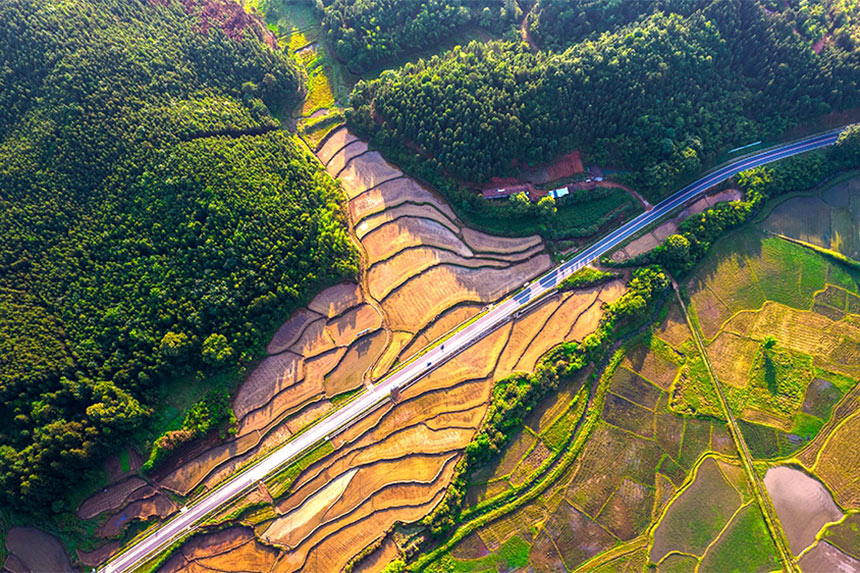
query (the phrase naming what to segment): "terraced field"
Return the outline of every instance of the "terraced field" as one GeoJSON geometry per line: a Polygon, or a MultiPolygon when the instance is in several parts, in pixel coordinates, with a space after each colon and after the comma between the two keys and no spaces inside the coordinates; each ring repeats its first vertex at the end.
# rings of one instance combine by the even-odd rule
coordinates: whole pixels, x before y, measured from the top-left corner
{"type": "MultiPolygon", "coordinates": [[[[651,333],[629,343],[608,381],[600,419],[575,463],[532,501],[481,526],[430,565],[429,570],[502,570],[502,555],[508,543],[526,543],[529,567],[536,571],[642,571],[650,566],[659,571],[768,571],[780,568],[773,541],[742,469],[705,368],[678,304],[669,302],[651,333]]],[[[770,465],[764,482],[794,553],[804,570],[853,570],[860,562],[856,554],[860,493],[857,480],[860,454],[854,443],[860,424],[859,360],[853,353],[860,337],[858,274],[803,247],[763,233],[769,218],[758,225],[749,225],[721,239],[683,285],[689,293],[694,318],[707,337],[707,351],[727,394],[752,454],[770,465]]],[[[473,509],[489,504],[522,483],[522,470],[564,448],[578,418],[573,399],[577,384],[563,390],[555,406],[549,406],[539,424],[532,418],[495,464],[475,474],[467,499],[473,509]]],[[[547,323],[552,309],[537,309],[528,321],[547,323]]]]}
{"type": "MultiPolygon", "coordinates": [[[[539,237],[512,239],[494,237],[463,227],[443,201],[389,165],[342,129],[333,131],[318,150],[318,157],[344,186],[352,230],[364,253],[361,282],[332,286],[286,320],[266,348],[268,354],[241,384],[233,403],[239,431],[225,442],[202,444],[172,462],[148,483],[134,476],[85,502],[80,512],[103,522],[105,538],[122,535],[130,524],[174,510],[166,494],[191,495],[214,484],[256,454],[284,440],[389,369],[549,267],[550,260],[539,237]]],[[[615,301],[624,291],[622,278],[599,286],[557,294],[479,342],[340,435],[333,436],[326,449],[312,452],[212,518],[212,524],[233,525],[224,531],[197,536],[165,564],[166,570],[254,568],[283,570],[338,570],[396,523],[420,520],[441,499],[456,463],[484,417],[493,381],[515,370],[532,370],[541,356],[559,342],[582,339],[596,328],[604,304],[615,301]],[[227,565],[234,553],[236,565],[227,565]]],[[[512,483],[523,483],[557,446],[539,440],[510,476],[512,483]]]]}
{"type": "MultiPolygon", "coordinates": [[[[815,435],[828,418],[833,405],[860,377],[860,300],[856,273],[810,250],[777,237],[765,236],[757,226],[748,226],[721,240],[688,282],[692,308],[704,333],[712,364],[725,387],[729,404],[742,420],[741,426],[754,457],[771,458],[792,454],[815,435]],[[774,345],[770,350],[763,345],[769,338],[774,345]]],[[[677,411],[717,416],[722,415],[702,364],[692,363],[687,374],[676,382],[673,406],[677,411]]]]}

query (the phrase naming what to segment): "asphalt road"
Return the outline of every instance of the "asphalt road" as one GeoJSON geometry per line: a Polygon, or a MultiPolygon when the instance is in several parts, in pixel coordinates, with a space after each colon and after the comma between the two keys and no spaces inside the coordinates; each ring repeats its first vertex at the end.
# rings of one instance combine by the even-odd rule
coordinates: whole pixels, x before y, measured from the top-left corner
{"type": "Polygon", "coordinates": [[[529,301],[554,288],[563,279],[610,251],[617,245],[711,187],[742,171],[814,149],[832,145],[838,137],[838,131],[815,136],[787,145],[745,157],[714,171],[676,193],[602,238],[568,261],[552,269],[532,282],[520,292],[504,301],[446,340],[379,382],[375,386],[311,428],[274,451],[258,463],[241,471],[166,521],[154,532],[121,552],[98,570],[107,573],[130,571],[156,556],[216,509],[250,488],[269,474],[282,467],[309,448],[352,423],[382,401],[387,400],[392,389],[406,387],[508,320],[529,301]]]}

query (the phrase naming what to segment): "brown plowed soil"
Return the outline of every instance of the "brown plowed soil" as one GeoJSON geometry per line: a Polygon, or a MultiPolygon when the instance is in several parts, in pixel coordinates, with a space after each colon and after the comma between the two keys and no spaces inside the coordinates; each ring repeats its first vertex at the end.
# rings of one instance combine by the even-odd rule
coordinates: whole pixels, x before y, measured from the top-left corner
{"type": "Polygon", "coordinates": [[[177,468],[160,481],[160,485],[172,491],[185,495],[192,490],[216,467],[230,459],[245,453],[258,444],[260,438],[257,433],[248,433],[226,443],[216,446],[177,468]]]}
{"type": "Polygon", "coordinates": [[[327,326],[329,334],[337,346],[347,346],[356,340],[359,333],[365,331],[371,331],[379,329],[382,324],[382,318],[377,310],[372,306],[368,304],[363,304],[350,309],[343,314],[329,321],[327,326]]]}
{"type": "Polygon", "coordinates": [[[146,520],[153,516],[165,517],[173,512],[176,508],[175,504],[168,498],[159,493],[151,497],[131,503],[121,511],[111,516],[98,530],[97,535],[104,538],[112,538],[118,535],[135,520],[146,520]]]}
{"type": "Polygon", "coordinates": [[[376,332],[363,336],[351,345],[341,361],[329,375],[325,378],[324,385],[326,396],[330,398],[347,391],[352,390],[360,386],[365,372],[369,369],[384,350],[387,341],[385,332],[378,330],[376,332]]]}
{"type": "Polygon", "coordinates": [[[541,255],[525,262],[505,269],[469,269],[451,266],[440,266],[432,268],[402,285],[382,302],[390,321],[390,327],[396,330],[414,331],[424,327],[447,309],[461,302],[474,302],[485,303],[499,299],[550,267],[550,258],[546,255],[541,255]]]}
{"type": "Polygon", "coordinates": [[[322,389],[324,385],[324,379],[341,361],[347,352],[347,348],[343,347],[339,347],[314,357],[306,361],[305,366],[305,384],[322,389]]]}
{"type": "Polygon", "coordinates": [[[508,264],[497,260],[480,258],[465,258],[449,251],[430,247],[416,247],[401,251],[393,257],[373,265],[367,274],[368,285],[371,295],[378,300],[385,298],[389,293],[411,278],[433,267],[443,264],[472,268],[488,267],[493,268],[506,268],[508,264]]]}
{"type": "Polygon", "coordinates": [[[340,172],[350,160],[368,151],[368,147],[366,143],[360,140],[356,140],[337,151],[331,159],[326,165],[326,169],[331,176],[336,178],[340,172]]]}
{"type": "Polygon", "coordinates": [[[400,331],[392,333],[391,341],[375,366],[372,371],[372,378],[375,379],[379,378],[389,371],[394,366],[395,362],[405,346],[413,339],[413,335],[410,333],[400,331]]]}
{"type": "Polygon", "coordinates": [[[86,499],[80,506],[77,511],[78,517],[86,520],[91,519],[106,511],[114,510],[122,506],[126,499],[135,491],[145,486],[147,482],[137,477],[131,477],[123,481],[112,485],[86,499]]]}
{"type": "Polygon", "coordinates": [[[282,414],[299,408],[322,396],[323,392],[322,386],[309,383],[300,383],[289,387],[273,396],[261,407],[249,413],[240,420],[238,434],[242,435],[265,428],[282,414]]]}
{"type": "Polygon", "coordinates": [[[289,352],[284,352],[277,355],[268,357],[261,362],[242,383],[233,402],[234,413],[238,419],[242,419],[251,411],[270,400],[275,395],[302,380],[302,359],[299,355],[289,352]]]}
{"type": "Polygon", "coordinates": [[[267,354],[276,354],[285,351],[297,341],[308,324],[320,318],[320,315],[306,308],[303,308],[298,310],[279,328],[266,348],[267,354]]]}
{"type": "Polygon", "coordinates": [[[332,408],[332,404],[327,400],[322,400],[311,405],[305,408],[297,415],[287,420],[286,425],[288,429],[293,435],[312,422],[326,414],[332,408]]]}
{"type": "Polygon", "coordinates": [[[235,473],[237,468],[256,455],[261,451],[265,451],[286,441],[291,435],[285,424],[281,423],[276,428],[266,435],[259,444],[246,453],[231,459],[220,466],[206,477],[202,483],[205,488],[211,488],[235,473]]]}
{"type": "Polygon", "coordinates": [[[369,264],[389,258],[403,250],[410,247],[436,247],[454,252],[463,257],[472,257],[472,251],[450,230],[445,226],[433,220],[414,218],[409,217],[396,220],[380,226],[363,237],[362,243],[367,253],[369,264]]]}
{"type": "Polygon", "coordinates": [[[596,300],[600,292],[600,287],[594,287],[573,293],[567,296],[562,304],[551,315],[539,332],[526,349],[516,367],[517,370],[531,372],[542,355],[567,336],[572,326],[577,320],[596,300]]]}
{"type": "Polygon", "coordinates": [[[477,303],[466,303],[458,305],[447,310],[443,313],[435,320],[418,333],[410,345],[402,351],[400,355],[400,360],[403,361],[408,359],[431,343],[451,330],[479,313],[484,305],[477,303]]]}
{"type": "Polygon", "coordinates": [[[61,572],[72,571],[70,562],[61,543],[51,535],[33,527],[14,527],[8,530],[5,542],[7,550],[16,557],[19,565],[23,565],[27,570],[35,572],[61,572]]]}
{"type": "Polygon", "coordinates": [[[301,569],[311,571],[335,571],[341,569],[359,549],[371,542],[396,521],[409,523],[420,518],[441,499],[445,483],[450,479],[454,464],[449,464],[437,481],[428,485],[406,485],[394,486],[375,496],[343,520],[338,520],[320,529],[297,550],[289,553],[278,564],[276,571],[292,571],[301,569]],[[375,535],[368,535],[369,531],[380,532],[375,535]],[[408,504],[402,504],[403,500],[409,500],[408,504]],[[403,505],[392,505],[399,502],[403,505]]]}
{"type": "Polygon", "coordinates": [[[325,142],[316,153],[322,163],[325,164],[342,148],[352,142],[358,140],[355,136],[349,133],[347,129],[343,127],[331,133],[325,142]]]}
{"type": "Polygon", "coordinates": [[[370,216],[355,225],[355,231],[360,240],[368,233],[386,223],[406,217],[428,219],[435,221],[445,226],[455,234],[459,233],[459,227],[447,216],[431,205],[418,205],[410,203],[405,203],[370,216]]]}
{"type": "Polygon", "coordinates": [[[320,319],[310,324],[309,324],[299,339],[290,349],[294,353],[302,356],[309,357],[323,353],[334,348],[335,344],[326,330],[326,320],[320,319]]]}
{"type": "Polygon", "coordinates": [[[402,172],[390,166],[378,152],[372,151],[350,161],[340,173],[339,178],[343,189],[348,198],[352,198],[367,190],[387,181],[403,176],[402,172]]]}
{"type": "Polygon", "coordinates": [[[356,283],[346,282],[327,288],[318,295],[308,304],[308,308],[331,319],[343,313],[347,310],[363,302],[364,298],[359,287],[356,283]]]}
{"type": "Polygon", "coordinates": [[[396,543],[388,537],[382,542],[381,546],[359,562],[353,570],[357,573],[379,573],[385,569],[389,563],[401,556],[400,551],[396,543]]]}
{"type": "Polygon", "coordinates": [[[80,562],[87,567],[96,567],[104,562],[119,549],[119,541],[109,541],[104,545],[90,552],[83,552],[77,549],[77,555],[80,562]]]}
{"type": "Polygon", "coordinates": [[[462,233],[465,241],[473,250],[483,252],[506,253],[510,254],[528,250],[543,243],[539,235],[533,235],[521,238],[504,237],[489,235],[467,227],[462,229],[462,233]]]}
{"type": "Polygon", "coordinates": [[[431,204],[443,213],[452,221],[456,221],[457,217],[448,205],[414,180],[406,177],[382,183],[375,188],[364,193],[352,199],[347,206],[352,222],[357,223],[366,217],[407,202],[418,203],[427,203],[431,204]]]}

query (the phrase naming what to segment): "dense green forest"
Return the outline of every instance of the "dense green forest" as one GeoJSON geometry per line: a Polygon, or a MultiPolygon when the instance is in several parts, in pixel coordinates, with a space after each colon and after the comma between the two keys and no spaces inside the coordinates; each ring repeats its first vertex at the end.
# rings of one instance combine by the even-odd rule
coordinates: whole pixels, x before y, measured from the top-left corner
{"type": "Polygon", "coordinates": [[[698,0],[537,0],[533,9],[529,12],[527,25],[532,37],[543,49],[562,49],[593,34],[598,34],[632,22],[646,14],[663,11],[689,15],[702,3],[698,0]]]}
{"type": "Polygon", "coordinates": [[[327,40],[340,58],[355,70],[361,71],[410,51],[423,49],[438,43],[457,31],[469,25],[478,26],[490,31],[501,32],[522,18],[522,11],[514,0],[328,0],[317,4],[317,9],[321,14],[327,40]]]}
{"type": "Polygon", "coordinates": [[[292,137],[279,130],[270,112],[290,104],[301,94],[301,76],[293,64],[273,48],[277,44],[260,22],[230,0],[12,0],[0,3],[0,181],[0,375],[0,490],[6,501],[35,508],[55,500],[83,472],[148,419],[161,381],[191,373],[246,364],[275,323],[319,288],[356,272],[355,256],[343,224],[338,188],[292,137]]]}
{"type": "Polygon", "coordinates": [[[633,184],[654,199],[698,172],[727,148],[759,139],[776,137],[800,121],[859,104],[860,54],[848,33],[815,53],[809,39],[795,31],[791,16],[769,12],[754,0],[693,0],[680,3],[685,13],[657,10],[621,27],[574,44],[562,52],[532,51],[523,43],[497,42],[473,43],[437,57],[408,64],[373,81],[358,83],[351,99],[350,125],[384,150],[411,148],[438,172],[461,180],[478,181],[515,172],[517,165],[548,160],[562,152],[578,148],[596,162],[610,162],[633,171],[633,184]]]}

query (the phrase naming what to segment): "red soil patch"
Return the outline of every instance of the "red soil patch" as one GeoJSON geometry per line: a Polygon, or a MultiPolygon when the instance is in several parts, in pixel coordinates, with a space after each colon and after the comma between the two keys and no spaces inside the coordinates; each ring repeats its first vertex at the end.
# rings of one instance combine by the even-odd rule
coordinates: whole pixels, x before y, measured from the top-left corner
{"type": "Polygon", "coordinates": [[[54,572],[61,572],[72,571],[70,562],[61,543],[54,537],[38,529],[31,527],[15,527],[10,529],[6,535],[6,549],[17,558],[17,563],[10,563],[16,565],[23,565],[27,570],[37,572],[45,571],[54,572]]]}

